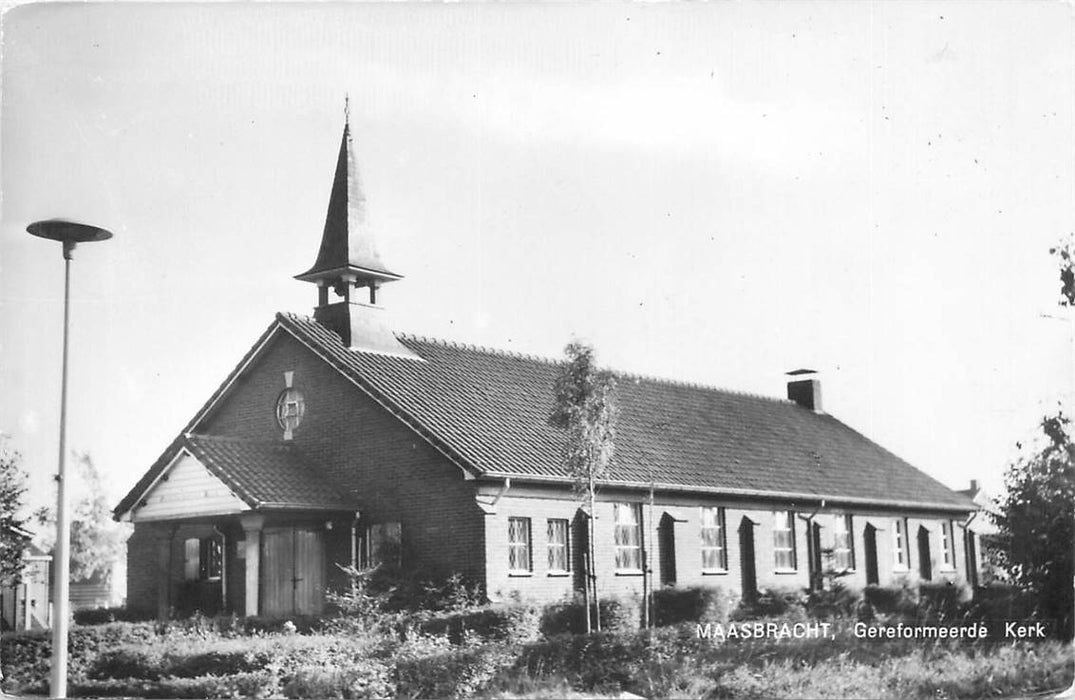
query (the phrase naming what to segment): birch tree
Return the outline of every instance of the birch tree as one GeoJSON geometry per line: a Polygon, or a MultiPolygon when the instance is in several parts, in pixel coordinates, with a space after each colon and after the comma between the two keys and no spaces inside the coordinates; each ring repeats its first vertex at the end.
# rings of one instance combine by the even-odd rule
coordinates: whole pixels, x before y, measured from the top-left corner
{"type": "Polygon", "coordinates": [[[613,456],[617,410],[615,398],[615,380],[611,373],[597,368],[593,347],[578,341],[572,341],[565,348],[566,361],[554,384],[555,401],[550,423],[565,431],[564,461],[573,479],[574,490],[588,512],[588,561],[584,590],[587,611],[586,620],[587,632],[591,631],[590,604],[591,590],[594,612],[593,618],[597,631],[601,629],[600,611],[595,568],[594,523],[596,518],[595,503],[598,484],[606,472],[613,456]]]}

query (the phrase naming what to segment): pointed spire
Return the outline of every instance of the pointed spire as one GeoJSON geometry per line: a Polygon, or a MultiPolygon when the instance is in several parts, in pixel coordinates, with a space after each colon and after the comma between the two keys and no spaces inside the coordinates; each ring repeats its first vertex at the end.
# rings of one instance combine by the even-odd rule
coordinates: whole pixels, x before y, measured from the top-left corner
{"type": "Polygon", "coordinates": [[[308,282],[337,277],[342,274],[379,281],[392,281],[403,277],[388,269],[380,259],[369,223],[365,195],[362,188],[349,125],[349,98],[345,98],[345,121],[321,244],[315,264],[307,271],[295,277],[308,282]]]}

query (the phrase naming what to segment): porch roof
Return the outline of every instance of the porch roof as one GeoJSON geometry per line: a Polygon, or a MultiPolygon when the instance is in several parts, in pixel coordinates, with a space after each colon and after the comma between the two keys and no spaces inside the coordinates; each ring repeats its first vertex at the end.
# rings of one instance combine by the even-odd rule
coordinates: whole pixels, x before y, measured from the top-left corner
{"type": "Polygon", "coordinates": [[[294,445],[247,439],[187,433],[177,438],[114,511],[118,516],[136,506],[181,451],[186,450],[254,510],[310,510],[327,511],[356,510],[357,502],[321,469],[302,454],[294,445]]]}

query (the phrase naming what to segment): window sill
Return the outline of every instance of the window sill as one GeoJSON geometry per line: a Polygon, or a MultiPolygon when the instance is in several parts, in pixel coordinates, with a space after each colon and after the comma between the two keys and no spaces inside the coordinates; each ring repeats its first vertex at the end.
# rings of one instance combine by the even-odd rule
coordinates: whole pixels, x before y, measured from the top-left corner
{"type": "Polygon", "coordinates": [[[701,572],[703,576],[721,576],[729,574],[727,569],[719,570],[716,569],[712,570],[704,570],[701,572]]]}
{"type": "Polygon", "coordinates": [[[532,572],[513,571],[508,573],[509,578],[514,577],[525,578],[532,577],[532,572]]]}
{"type": "Polygon", "coordinates": [[[775,569],[773,574],[780,575],[794,575],[799,573],[797,569],[775,569]]]}
{"type": "Polygon", "coordinates": [[[572,572],[564,571],[551,571],[546,573],[548,577],[561,578],[565,578],[570,576],[572,572]]]}
{"type": "Polygon", "coordinates": [[[623,571],[615,571],[614,576],[635,577],[640,577],[645,574],[640,570],[625,570],[623,571]]]}

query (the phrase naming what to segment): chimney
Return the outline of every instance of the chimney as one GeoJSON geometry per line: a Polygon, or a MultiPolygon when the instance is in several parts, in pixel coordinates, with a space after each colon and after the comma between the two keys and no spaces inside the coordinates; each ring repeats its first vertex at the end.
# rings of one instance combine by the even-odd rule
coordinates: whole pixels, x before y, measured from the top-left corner
{"type": "Polygon", "coordinates": [[[970,481],[970,488],[969,490],[973,493],[977,493],[979,489],[978,482],[975,478],[970,481]]]}
{"type": "Polygon", "coordinates": [[[787,384],[787,396],[789,400],[793,401],[803,407],[818,413],[823,413],[820,381],[816,377],[816,371],[809,369],[797,369],[786,373],[790,378],[787,384]]]}

